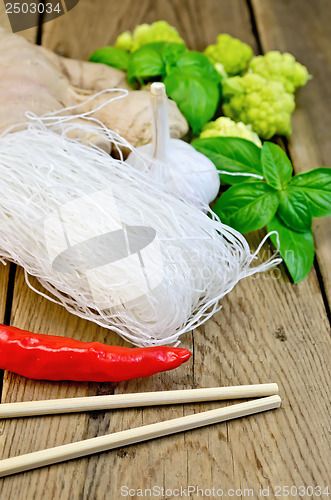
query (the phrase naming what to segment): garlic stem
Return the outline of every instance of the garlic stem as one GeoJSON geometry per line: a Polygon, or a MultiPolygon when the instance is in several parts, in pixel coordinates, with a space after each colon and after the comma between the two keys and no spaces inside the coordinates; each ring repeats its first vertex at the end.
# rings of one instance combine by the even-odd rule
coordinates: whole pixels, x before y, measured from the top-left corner
{"type": "Polygon", "coordinates": [[[153,121],[153,137],[152,141],[153,153],[153,158],[165,163],[167,156],[167,152],[170,146],[170,133],[169,128],[168,105],[168,101],[164,84],[160,82],[156,82],[151,85],[151,101],[153,121]]]}
{"type": "Polygon", "coordinates": [[[152,113],[152,130],[153,134],[151,143],[140,146],[139,150],[144,156],[140,157],[133,150],[126,161],[138,169],[143,171],[160,184],[166,185],[183,199],[205,210],[207,205],[216,197],[219,190],[220,181],[218,172],[214,164],[207,157],[195,150],[193,146],[179,139],[171,138],[170,135],[168,109],[168,101],[164,83],[156,82],[151,85],[150,94],[152,113]]]}

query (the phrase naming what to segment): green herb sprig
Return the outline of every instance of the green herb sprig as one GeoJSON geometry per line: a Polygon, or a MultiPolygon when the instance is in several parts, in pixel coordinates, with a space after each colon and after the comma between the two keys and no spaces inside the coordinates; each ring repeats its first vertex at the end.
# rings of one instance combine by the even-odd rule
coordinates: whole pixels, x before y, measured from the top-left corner
{"type": "Polygon", "coordinates": [[[188,121],[193,133],[197,135],[201,130],[203,125],[214,117],[220,100],[220,85],[221,77],[207,57],[200,52],[188,50],[184,44],[165,42],[156,42],[144,45],[131,54],[115,47],[105,47],[97,50],[90,56],[90,61],[101,62],[119,69],[126,69],[129,83],[137,82],[141,85],[156,79],[163,81],[166,87],[167,95],[176,102],[180,110],[188,121]]]}
{"type": "MultiPolygon", "coordinates": [[[[218,138],[198,139],[193,142],[193,146],[211,160],[221,172],[220,177],[226,184],[233,184],[218,199],[213,209],[223,222],[243,233],[260,229],[267,225],[267,231],[277,231],[279,236],[280,253],[294,282],[298,283],[304,279],[312,267],[314,258],[314,241],[312,231],[312,218],[331,216],[331,169],[322,167],[293,176],[293,168],[289,159],[280,146],[270,142],[265,142],[262,149],[251,142],[241,138],[219,137],[218,138]],[[248,172],[252,177],[228,174],[241,174],[248,172]]],[[[276,246],[276,234],[272,234],[271,239],[276,246]]]]}

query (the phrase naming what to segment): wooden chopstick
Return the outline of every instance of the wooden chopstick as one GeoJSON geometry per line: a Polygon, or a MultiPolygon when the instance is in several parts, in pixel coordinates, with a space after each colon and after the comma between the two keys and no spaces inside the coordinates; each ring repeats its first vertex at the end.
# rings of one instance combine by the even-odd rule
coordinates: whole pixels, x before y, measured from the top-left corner
{"type": "Polygon", "coordinates": [[[10,458],[0,461],[0,477],[77,458],[152,439],[233,419],[280,407],[281,401],[279,395],[275,395],[247,402],[169,420],[131,429],[51,448],[20,456],[10,458]]]}
{"type": "Polygon", "coordinates": [[[269,396],[278,394],[278,387],[276,383],[263,384],[236,386],[182,390],[164,391],[129,394],[123,394],[100,396],[83,397],[49,400],[28,402],[6,403],[0,405],[0,419],[9,418],[50,414],[69,413],[74,412],[109,409],[135,407],[186,403],[191,402],[224,400],[229,399],[237,399],[269,396]]]}

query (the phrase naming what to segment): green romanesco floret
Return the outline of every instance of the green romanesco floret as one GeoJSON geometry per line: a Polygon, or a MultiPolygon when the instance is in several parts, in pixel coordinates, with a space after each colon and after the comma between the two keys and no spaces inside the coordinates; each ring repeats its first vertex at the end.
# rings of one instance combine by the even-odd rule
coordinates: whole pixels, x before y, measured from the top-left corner
{"type": "Polygon", "coordinates": [[[205,124],[200,135],[200,138],[225,137],[237,137],[245,139],[255,143],[257,146],[262,147],[261,141],[257,134],[253,132],[250,125],[246,125],[241,122],[236,123],[236,122],[227,117],[220,117],[213,121],[209,122],[205,124]]]}
{"type": "Polygon", "coordinates": [[[247,73],[242,77],[234,77],[226,79],[222,84],[224,101],[223,106],[223,110],[225,115],[236,121],[240,121],[251,125],[253,131],[257,133],[262,139],[270,139],[274,134],[285,135],[291,135],[291,115],[295,107],[295,102],[293,94],[287,93],[282,82],[269,81],[259,75],[251,73],[247,73]]]}
{"type": "Polygon", "coordinates": [[[115,42],[115,47],[130,52],[133,44],[133,37],[130,31],[126,31],[124,32],[118,36],[115,42]]]}
{"type": "Polygon", "coordinates": [[[298,62],[296,60],[294,56],[288,53],[281,53],[278,51],[271,51],[266,54],[267,55],[254,57],[249,64],[249,71],[260,75],[266,79],[282,82],[287,92],[294,93],[297,88],[305,85],[311,77],[308,72],[307,68],[298,62]]]}
{"type": "Polygon", "coordinates": [[[148,24],[137,25],[133,32],[126,31],[119,35],[115,43],[115,47],[123,49],[131,52],[135,51],[142,46],[150,43],[159,42],[168,42],[185,44],[184,40],[180,36],[177,30],[165,21],[156,21],[150,25],[148,24]]]}
{"type": "Polygon", "coordinates": [[[239,75],[245,70],[249,61],[253,57],[253,52],[250,46],[243,42],[226,34],[221,34],[217,37],[217,41],[215,45],[210,45],[204,50],[204,54],[208,57],[210,61],[214,64],[218,63],[223,65],[225,72],[230,76],[239,75]]]}

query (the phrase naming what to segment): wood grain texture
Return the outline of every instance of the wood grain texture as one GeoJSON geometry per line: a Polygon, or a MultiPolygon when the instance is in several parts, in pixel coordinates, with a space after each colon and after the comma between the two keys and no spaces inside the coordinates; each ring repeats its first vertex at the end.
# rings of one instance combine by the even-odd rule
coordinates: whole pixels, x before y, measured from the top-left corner
{"type": "MultiPolygon", "coordinates": [[[[8,373],[5,378],[3,398],[5,402],[89,395],[245,384],[274,381],[279,383],[283,404],[280,410],[117,450],[0,480],[0,498],[11,499],[43,500],[47,498],[65,500],[120,499],[120,488],[125,485],[135,489],[157,486],[169,488],[192,485],[202,488],[254,488],[254,498],[262,498],[258,491],[259,485],[274,487],[278,485],[327,485],[330,479],[328,467],[330,460],[330,393],[329,389],[331,348],[329,327],[319,286],[314,269],[303,283],[292,286],[282,266],[272,272],[244,280],[224,299],[222,310],[203,327],[184,338],[182,346],[194,350],[191,361],[175,371],[144,379],[116,384],[91,384],[35,382],[8,373]]],[[[134,0],[91,1],[81,0],[77,7],[64,16],[45,25],[43,43],[50,48],[70,57],[85,58],[98,46],[113,42],[118,33],[139,23],[163,18],[177,26],[192,48],[201,49],[222,31],[229,32],[256,47],[249,19],[249,14],[245,0],[164,1],[134,0]]],[[[0,453],[6,457],[214,408],[227,403],[205,403],[170,407],[119,410],[108,412],[21,419],[0,422],[0,453]]],[[[120,343],[119,338],[87,322],[78,319],[36,295],[25,286],[22,270],[17,273],[11,324],[40,332],[63,334],[85,340],[96,340],[120,343]]],[[[254,249],[262,234],[251,235],[249,241],[254,249]]],[[[307,146],[303,143],[297,154],[304,161],[307,146]]],[[[262,257],[269,255],[270,249],[265,248],[262,257]]],[[[176,498],[164,495],[159,498],[176,498]]]]}
{"type": "Polygon", "coordinates": [[[99,0],[95,2],[88,0],[80,0],[79,4],[71,11],[61,18],[56,19],[44,25],[43,30],[43,45],[62,55],[79,59],[87,59],[92,52],[103,45],[113,44],[118,34],[126,30],[133,30],[137,24],[153,22],[157,20],[164,19],[177,28],[191,49],[202,50],[210,43],[214,43],[218,34],[223,31],[236,36],[241,36],[242,40],[252,45],[256,50],[256,42],[250,27],[249,11],[244,0],[209,0],[202,2],[198,0],[144,0],[140,1],[128,0],[99,0]]]}
{"type": "MultiPolygon", "coordinates": [[[[278,381],[283,402],[282,409],[273,414],[260,415],[146,443],[10,477],[0,480],[0,497],[42,499],[49,495],[53,498],[119,498],[120,487],[124,485],[137,489],[158,485],[173,489],[179,485],[198,484],[200,488],[217,487],[257,488],[259,484],[269,486],[295,484],[326,484],[328,477],[329,445],[329,388],[331,348],[328,325],[317,280],[313,271],[301,285],[291,285],[285,272],[276,271],[246,280],[239,284],[223,302],[223,309],[208,323],[194,333],[194,362],[171,373],[119,384],[91,384],[35,382],[10,374],[5,375],[3,402],[99,394],[187,388],[278,381]]],[[[217,407],[225,403],[206,403],[173,407],[152,408],[22,419],[0,422],[0,448],[4,457],[87,438],[217,407]]],[[[62,333],[86,340],[98,340],[118,343],[118,338],[70,315],[43,299],[38,299],[24,283],[23,271],[17,275],[12,324],[38,331],[62,333]]],[[[188,335],[183,346],[192,347],[188,335]]]]}
{"type": "Polygon", "coordinates": [[[9,268],[10,268],[9,264],[4,265],[0,261],[0,322],[4,321],[5,310],[6,306],[6,301],[8,285],[9,273],[9,268]]]}
{"type": "MultiPolygon", "coordinates": [[[[0,0],[0,26],[5,28],[12,33],[12,29],[8,18],[7,12],[6,14],[5,0],[0,0]]],[[[18,32],[19,35],[22,36],[32,42],[36,42],[37,32],[37,27],[35,27],[18,32]]]]}
{"type": "Polygon", "coordinates": [[[5,28],[10,31],[12,31],[8,17],[6,13],[5,2],[4,0],[0,0],[0,26],[5,28]]]}
{"type": "MultiPolygon", "coordinates": [[[[8,420],[0,423],[0,448],[2,456],[16,455],[34,449],[38,449],[61,444],[141,425],[145,422],[142,410],[117,410],[113,412],[95,412],[72,415],[52,417],[19,419],[15,422],[8,420]]],[[[192,369],[183,366],[176,370],[176,376],[170,372],[156,375],[147,379],[142,379],[114,384],[51,382],[33,381],[5,372],[2,402],[7,402],[104,394],[142,392],[170,389],[182,389],[190,386],[192,369]]],[[[71,315],[62,308],[38,296],[27,287],[22,269],[19,269],[16,279],[11,323],[16,326],[40,333],[51,333],[70,336],[87,341],[97,340],[104,343],[124,345],[117,335],[71,315]]],[[[0,498],[49,498],[70,498],[70,491],[78,494],[72,498],[79,498],[85,487],[92,488],[95,483],[85,485],[85,477],[94,477],[97,457],[85,459],[34,471],[32,476],[28,473],[0,480],[0,498]]],[[[98,468],[98,474],[106,475],[105,468],[112,470],[112,475],[106,474],[109,479],[115,474],[121,475],[122,459],[127,453],[117,449],[114,453],[113,465],[106,453],[101,461],[102,465],[98,468]]],[[[152,419],[161,420],[181,415],[182,407],[165,410],[162,406],[157,411],[148,409],[146,413],[153,411],[152,419]]],[[[141,448],[142,461],[148,461],[149,449],[141,448]]],[[[182,345],[191,349],[190,335],[182,345]]],[[[34,287],[41,288],[37,281],[31,280],[34,287]]],[[[183,446],[184,436],[176,442],[183,446]]],[[[82,498],[98,498],[89,495],[82,498]]],[[[110,489],[108,483],[104,487],[110,489]]]]}
{"type": "MultiPolygon", "coordinates": [[[[4,264],[0,262],[0,323],[3,323],[5,320],[5,314],[7,299],[9,276],[10,265],[8,264],[4,265],[4,264]]],[[[0,402],[1,400],[1,395],[3,376],[3,372],[0,368],[0,402]]]]}
{"type": "MultiPolygon", "coordinates": [[[[329,0],[316,0],[312,2],[308,0],[252,0],[253,7],[261,43],[264,52],[271,50],[287,51],[293,54],[302,64],[306,65],[313,78],[307,85],[296,94],[297,107],[293,117],[293,133],[289,141],[289,148],[296,173],[320,166],[330,166],[331,150],[330,132],[331,128],[331,29],[331,8],[329,0]]],[[[316,254],[329,303],[331,302],[331,255],[330,251],[331,239],[331,229],[330,218],[326,219],[314,219],[314,234],[316,245],[316,254]]]]}

